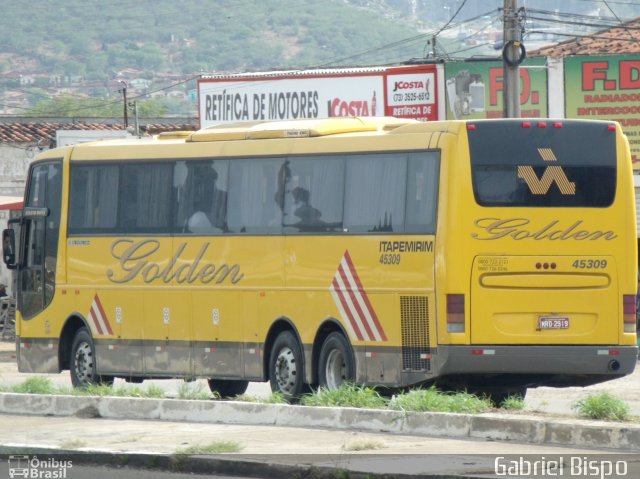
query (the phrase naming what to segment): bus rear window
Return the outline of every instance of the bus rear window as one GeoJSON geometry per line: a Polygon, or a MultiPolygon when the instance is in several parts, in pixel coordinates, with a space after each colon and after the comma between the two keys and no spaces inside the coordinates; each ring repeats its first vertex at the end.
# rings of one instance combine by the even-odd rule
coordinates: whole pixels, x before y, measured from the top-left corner
{"type": "Polygon", "coordinates": [[[477,203],[483,206],[576,207],[606,207],[611,205],[615,197],[616,183],[616,133],[608,128],[609,123],[599,122],[563,121],[558,125],[534,121],[528,124],[520,120],[496,120],[498,121],[475,123],[473,128],[468,128],[473,188],[477,203]]]}

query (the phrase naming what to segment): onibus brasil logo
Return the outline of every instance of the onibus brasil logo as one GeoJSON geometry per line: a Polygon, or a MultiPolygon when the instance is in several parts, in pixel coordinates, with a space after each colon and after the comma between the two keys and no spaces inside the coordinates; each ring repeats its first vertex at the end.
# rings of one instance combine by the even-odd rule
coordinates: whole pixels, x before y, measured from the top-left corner
{"type": "Polygon", "coordinates": [[[12,455],[8,456],[9,474],[10,479],[17,478],[44,479],[67,479],[67,470],[72,468],[72,460],[61,460],[53,458],[40,459],[36,456],[31,457],[27,455],[12,455]]]}

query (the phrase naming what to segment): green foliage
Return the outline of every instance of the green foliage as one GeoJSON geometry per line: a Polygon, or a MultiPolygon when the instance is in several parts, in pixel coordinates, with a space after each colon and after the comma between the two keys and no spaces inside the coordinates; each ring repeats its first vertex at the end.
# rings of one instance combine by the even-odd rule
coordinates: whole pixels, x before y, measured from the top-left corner
{"type": "Polygon", "coordinates": [[[391,401],[389,407],[392,409],[421,412],[443,412],[475,414],[490,411],[493,407],[491,400],[484,398],[480,398],[476,396],[465,392],[457,393],[447,393],[439,391],[434,387],[427,389],[417,389],[394,397],[391,401]]]}
{"type": "Polygon", "coordinates": [[[164,398],[165,394],[164,390],[158,386],[150,385],[145,388],[137,386],[126,385],[114,387],[108,384],[92,384],[85,388],[76,388],[71,390],[70,394],[82,396],[101,396],[124,397],[155,398],[164,398]]]}
{"type": "Polygon", "coordinates": [[[178,399],[189,400],[207,400],[211,398],[211,394],[209,390],[204,387],[201,383],[189,382],[184,382],[179,385],[178,390],[178,399]]]}
{"type": "Polygon", "coordinates": [[[283,393],[275,392],[270,395],[266,397],[258,397],[246,394],[239,395],[232,399],[235,401],[248,402],[266,404],[288,404],[287,400],[284,398],[283,393]]]}
{"type": "Polygon", "coordinates": [[[347,407],[364,408],[385,408],[388,401],[384,398],[373,388],[357,386],[349,383],[344,383],[337,389],[332,390],[321,388],[312,394],[303,396],[300,401],[302,405],[311,406],[347,407]]]}
{"type": "Polygon", "coordinates": [[[609,393],[601,393],[597,394],[591,394],[577,401],[572,407],[581,416],[592,419],[624,421],[629,418],[630,410],[629,405],[619,398],[609,393]]]}
{"type": "Polygon", "coordinates": [[[197,444],[184,448],[177,449],[175,454],[181,456],[189,455],[208,454],[233,453],[240,452],[244,447],[240,443],[233,441],[215,441],[207,444],[197,444]]]}
{"type": "Polygon", "coordinates": [[[55,394],[55,388],[51,380],[47,378],[39,376],[34,376],[26,379],[23,383],[10,387],[9,391],[17,393],[38,394],[55,394]]]}
{"type": "Polygon", "coordinates": [[[383,442],[371,439],[363,439],[350,442],[342,446],[343,451],[352,452],[383,449],[387,447],[383,442]]]}
{"type": "Polygon", "coordinates": [[[419,34],[418,24],[383,15],[394,7],[364,8],[340,0],[293,2],[289,0],[258,0],[241,2],[219,0],[213,8],[195,0],[185,0],[180,2],[158,1],[150,8],[148,2],[131,2],[126,8],[97,0],[67,0],[63,2],[48,0],[32,0],[29,4],[29,15],[24,15],[24,7],[18,2],[8,2],[3,7],[3,23],[12,27],[0,29],[0,53],[8,53],[39,62],[43,73],[52,73],[57,66],[65,64],[64,70],[77,71],[82,63],[88,77],[96,78],[126,68],[140,68],[148,75],[163,72],[199,73],[200,68],[207,72],[224,71],[239,71],[288,67],[306,67],[334,61],[357,52],[372,51],[354,62],[362,64],[405,60],[422,54],[423,42],[415,42],[400,49],[379,51],[375,48],[419,34]],[[187,72],[182,68],[186,63],[199,69],[187,72]]]}
{"type": "Polygon", "coordinates": [[[500,408],[506,410],[523,410],[525,406],[524,398],[518,395],[512,395],[504,399],[500,405],[500,408]]]}

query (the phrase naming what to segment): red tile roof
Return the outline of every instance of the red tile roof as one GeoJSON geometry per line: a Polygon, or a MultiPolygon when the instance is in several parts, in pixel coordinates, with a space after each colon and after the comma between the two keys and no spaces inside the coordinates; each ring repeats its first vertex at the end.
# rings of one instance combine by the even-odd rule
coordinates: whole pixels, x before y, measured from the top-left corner
{"type": "MultiPolygon", "coordinates": [[[[119,124],[91,123],[70,123],[38,122],[27,122],[0,123],[0,143],[29,143],[44,144],[48,145],[56,139],[56,130],[94,130],[103,131],[124,130],[123,125],[119,124]]],[[[154,124],[152,123],[140,125],[140,129],[142,134],[154,135],[162,132],[173,131],[194,131],[198,129],[198,124],[196,122],[187,124],[154,124]]]]}
{"type": "Polygon", "coordinates": [[[539,56],[560,57],[574,55],[624,54],[640,53],[640,17],[628,22],[620,26],[602,30],[587,36],[575,38],[567,41],[535,50],[528,53],[529,56],[539,56]]]}

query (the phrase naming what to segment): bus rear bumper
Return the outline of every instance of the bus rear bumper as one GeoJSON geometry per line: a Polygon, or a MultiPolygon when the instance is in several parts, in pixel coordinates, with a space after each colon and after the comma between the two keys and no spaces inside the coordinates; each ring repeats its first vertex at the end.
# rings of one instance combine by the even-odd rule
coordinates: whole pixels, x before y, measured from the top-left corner
{"type": "Polygon", "coordinates": [[[523,374],[577,376],[602,376],[600,382],[629,374],[634,371],[638,357],[638,346],[601,346],[597,345],[581,346],[560,345],[548,346],[525,345],[521,346],[485,346],[481,345],[461,346],[438,346],[438,376],[461,374],[523,374]]]}

